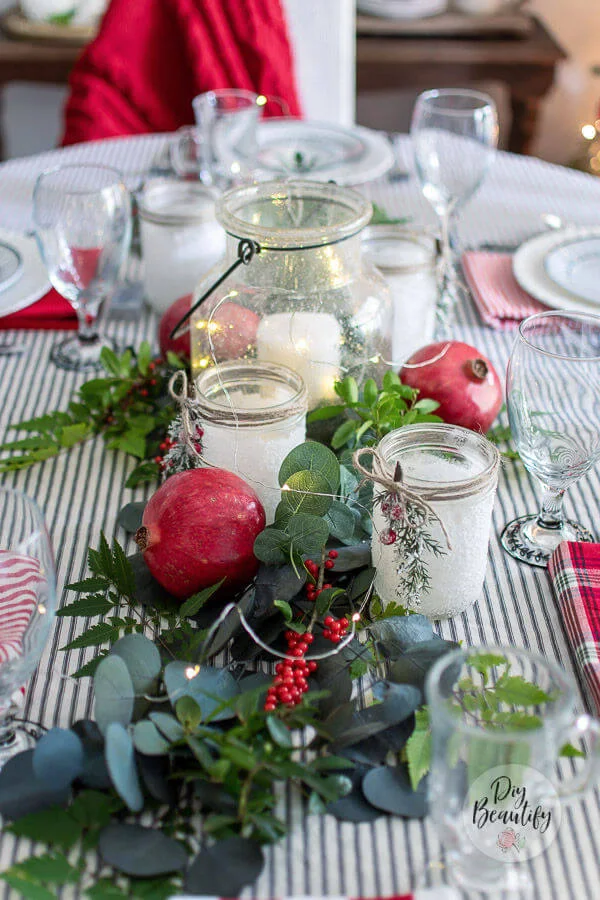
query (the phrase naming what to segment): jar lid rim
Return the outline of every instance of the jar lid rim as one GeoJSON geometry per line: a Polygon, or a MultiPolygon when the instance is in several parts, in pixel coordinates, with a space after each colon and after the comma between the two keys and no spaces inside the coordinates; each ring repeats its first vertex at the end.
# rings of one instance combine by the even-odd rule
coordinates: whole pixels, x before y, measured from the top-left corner
{"type": "Polygon", "coordinates": [[[196,403],[203,418],[215,424],[234,425],[239,428],[280,423],[294,415],[305,415],[308,407],[308,396],[306,386],[301,376],[291,369],[283,365],[255,360],[231,360],[203,370],[195,379],[196,403]],[[288,386],[291,392],[289,397],[282,401],[251,408],[234,408],[232,401],[221,403],[212,398],[211,393],[221,390],[227,399],[227,388],[239,384],[243,376],[253,375],[257,379],[261,378],[265,381],[288,386]]]}
{"type": "Polygon", "coordinates": [[[214,208],[216,197],[215,192],[210,188],[197,182],[180,181],[173,179],[157,178],[146,182],[142,190],[137,197],[137,203],[140,216],[143,220],[164,225],[182,225],[205,222],[214,221],[214,208]],[[196,204],[183,212],[169,212],[169,201],[176,202],[187,201],[196,204]]]}

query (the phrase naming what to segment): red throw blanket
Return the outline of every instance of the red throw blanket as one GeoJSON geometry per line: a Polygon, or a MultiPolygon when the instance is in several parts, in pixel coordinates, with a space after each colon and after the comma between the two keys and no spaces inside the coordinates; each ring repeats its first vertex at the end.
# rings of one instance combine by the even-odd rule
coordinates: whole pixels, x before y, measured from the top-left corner
{"type": "MultiPolygon", "coordinates": [[[[280,97],[288,104],[291,115],[300,115],[300,108],[296,92],[292,56],[280,0],[112,0],[97,37],[85,50],[73,69],[70,80],[71,93],[66,106],[63,145],[116,136],[172,131],[193,121],[192,100],[197,94],[213,89],[230,87],[247,89],[272,97],[280,97]]],[[[275,103],[266,105],[265,115],[281,114],[275,103]]]]}

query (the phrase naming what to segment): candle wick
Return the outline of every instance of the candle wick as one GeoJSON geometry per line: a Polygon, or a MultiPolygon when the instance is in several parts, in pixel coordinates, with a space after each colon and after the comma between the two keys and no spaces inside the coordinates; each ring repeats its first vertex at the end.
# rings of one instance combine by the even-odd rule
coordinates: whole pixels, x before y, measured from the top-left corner
{"type": "Polygon", "coordinates": [[[403,482],[403,473],[401,465],[399,461],[396,461],[393,477],[394,482],[403,482]]]}

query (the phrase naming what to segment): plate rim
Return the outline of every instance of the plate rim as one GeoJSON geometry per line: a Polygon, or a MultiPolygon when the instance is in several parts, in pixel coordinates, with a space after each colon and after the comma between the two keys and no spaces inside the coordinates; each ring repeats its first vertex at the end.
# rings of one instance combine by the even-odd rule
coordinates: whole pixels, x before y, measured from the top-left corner
{"type": "Polygon", "coordinates": [[[541,302],[552,308],[598,313],[600,304],[582,300],[554,283],[546,274],[543,264],[545,253],[564,239],[565,231],[569,231],[575,236],[600,235],[600,226],[577,226],[573,228],[556,231],[543,232],[530,238],[522,243],[513,255],[512,269],[515,279],[522,289],[541,302]],[[530,267],[534,266],[533,280],[530,276],[529,268],[525,271],[525,266],[530,267]],[[544,277],[548,284],[543,284],[544,277]],[[540,274],[542,279],[540,284],[540,274]]]}
{"type": "MultiPolygon", "coordinates": [[[[10,286],[4,291],[0,293],[0,319],[27,308],[32,305],[48,293],[52,286],[48,278],[45,267],[40,257],[35,239],[22,232],[12,231],[4,227],[0,227],[0,241],[18,242],[17,248],[23,257],[23,270],[22,277],[17,283],[10,286]],[[9,303],[4,307],[1,300],[6,300],[6,293],[12,291],[28,277],[27,259],[29,252],[35,255],[35,260],[39,265],[38,269],[40,277],[38,286],[34,286],[28,289],[25,294],[9,303]],[[43,284],[41,276],[43,271],[44,277],[43,284]]],[[[32,276],[36,273],[32,272],[32,276]]]]}
{"type": "MultiPolygon", "coordinates": [[[[318,169],[303,173],[286,172],[282,173],[261,164],[261,160],[257,159],[257,168],[279,175],[283,174],[289,176],[299,174],[308,177],[324,170],[329,170],[347,166],[358,163],[366,157],[369,149],[368,144],[362,135],[356,133],[356,128],[348,128],[324,122],[315,122],[308,120],[303,120],[292,117],[280,117],[266,121],[260,124],[270,126],[267,130],[276,131],[275,125],[293,128],[293,124],[307,125],[317,131],[321,130],[327,133],[354,140],[361,148],[360,156],[356,159],[323,165],[318,169]]],[[[257,135],[257,141],[259,145],[259,153],[266,148],[266,144],[261,142],[259,133],[257,135]]]]}
{"type": "MultiPolygon", "coordinates": [[[[282,125],[294,123],[300,126],[315,126],[344,132],[356,133],[364,143],[366,152],[359,162],[343,164],[322,169],[313,174],[312,179],[299,173],[298,177],[304,180],[325,181],[336,180],[340,186],[352,186],[366,183],[381,177],[394,166],[394,151],[383,134],[376,130],[357,125],[351,126],[344,126],[318,120],[304,119],[297,119],[293,117],[279,117],[260,122],[257,131],[257,139],[260,144],[260,134],[262,129],[271,129],[282,125]]],[[[273,180],[275,173],[258,167],[257,172],[267,175],[273,180]]]]}
{"type": "Polygon", "coordinates": [[[14,272],[7,278],[0,282],[0,295],[14,285],[20,278],[23,273],[24,268],[23,255],[18,249],[0,237],[0,250],[3,248],[7,250],[16,257],[17,266],[14,272]]]}
{"type": "Polygon", "coordinates": [[[543,261],[544,268],[546,273],[552,282],[562,289],[576,297],[586,302],[600,305],[600,296],[596,299],[591,299],[590,297],[570,288],[564,283],[558,280],[550,271],[549,267],[550,257],[557,253],[577,244],[584,244],[590,241],[600,241],[600,232],[597,234],[589,234],[563,241],[549,249],[544,256],[543,261]]]}

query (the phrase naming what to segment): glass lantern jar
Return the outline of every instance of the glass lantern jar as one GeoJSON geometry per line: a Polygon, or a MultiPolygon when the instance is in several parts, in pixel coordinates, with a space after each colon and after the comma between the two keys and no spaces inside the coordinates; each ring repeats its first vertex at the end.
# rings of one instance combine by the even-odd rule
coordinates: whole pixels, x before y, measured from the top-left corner
{"type": "MultiPolygon", "coordinates": [[[[191,328],[192,363],[194,375],[215,362],[241,357],[286,365],[301,376],[307,388],[309,409],[334,400],[334,382],[350,374],[360,382],[382,374],[392,361],[393,312],[391,298],[383,277],[361,255],[361,232],[371,219],[372,205],[356,191],[330,184],[301,181],[283,181],[246,185],[225,193],[218,202],[215,215],[227,234],[227,256],[222,269],[236,261],[242,240],[254,242],[258,249],[246,265],[240,265],[216,286],[193,313],[191,328]]],[[[208,277],[197,289],[194,302],[211,288],[208,277]]]]}
{"type": "Polygon", "coordinates": [[[384,606],[393,601],[433,619],[452,617],[465,610],[480,597],[486,572],[492,512],[497,486],[500,458],[499,450],[482,435],[458,426],[446,424],[407,425],[386,435],[377,446],[378,457],[389,472],[397,471],[400,483],[398,496],[375,484],[373,516],[372,559],[376,569],[375,588],[384,606]],[[410,496],[423,500],[425,505],[411,504],[410,496]],[[408,489],[403,497],[401,487],[408,489]]]}
{"type": "Polygon", "coordinates": [[[306,430],[307,394],[302,378],[287,367],[254,361],[233,360],[205,370],[196,378],[196,408],[203,421],[202,455],[205,462],[235,472],[255,490],[265,510],[267,525],[274,521],[276,508],[281,497],[278,475],[282,462],[291,450],[305,440],[306,430]]]}

